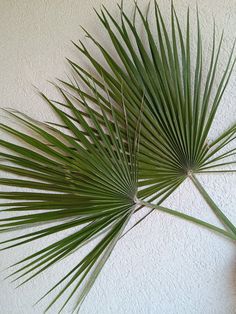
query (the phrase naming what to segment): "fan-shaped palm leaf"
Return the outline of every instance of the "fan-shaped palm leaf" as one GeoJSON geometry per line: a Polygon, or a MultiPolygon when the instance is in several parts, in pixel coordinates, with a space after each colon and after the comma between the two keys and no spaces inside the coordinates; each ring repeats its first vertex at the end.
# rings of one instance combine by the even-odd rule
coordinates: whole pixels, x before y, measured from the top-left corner
{"type": "MultiPolygon", "coordinates": [[[[2,242],[8,245],[4,249],[13,247],[60,232],[73,228],[73,233],[27,257],[15,265],[20,265],[24,263],[23,267],[13,273],[18,279],[25,278],[23,284],[49,267],[95,238],[100,236],[99,242],[95,246],[60,282],[68,280],[61,292],[50,305],[72,284],[76,285],[68,299],[68,300],[82,283],[84,278],[88,279],[77,300],[77,304],[80,304],[109,255],[135,208],[134,200],[137,188],[136,153],[138,141],[136,136],[132,142],[128,132],[128,124],[124,124],[127,131],[126,135],[121,136],[116,116],[111,107],[112,116],[108,118],[107,114],[103,111],[100,116],[106,126],[106,132],[100,125],[97,118],[90,107],[86,106],[86,114],[90,120],[86,119],[76,108],[68,97],[62,91],[65,106],[70,110],[70,116],[57,107],[43,95],[46,100],[56,112],[70,132],[67,134],[53,128],[46,127],[18,113],[11,112],[12,116],[24,124],[32,131],[37,134],[37,138],[18,131],[6,125],[1,124],[1,129],[13,135],[25,143],[29,148],[24,147],[1,140],[0,145],[8,149],[10,153],[1,153],[1,157],[15,166],[1,164],[0,170],[26,178],[20,179],[0,178],[0,184],[17,187],[39,190],[39,192],[0,192],[1,199],[10,199],[12,203],[2,203],[1,207],[6,207],[3,211],[8,213],[17,212],[18,216],[1,219],[1,230],[6,231],[13,230],[17,227],[35,226],[39,223],[56,222],[53,226],[45,227],[40,230],[2,242]],[[22,215],[22,211],[27,213],[22,215]]],[[[127,116],[123,111],[124,119],[127,123],[127,116]]]]}
{"type": "MultiPolygon", "coordinates": [[[[129,18],[123,10],[123,5],[119,6],[121,19],[120,23],[109,13],[105,7],[97,15],[108,34],[120,60],[118,63],[102,45],[86,31],[87,37],[91,39],[103,55],[107,63],[108,68],[99,63],[82,43],[75,45],[78,49],[91,63],[97,75],[93,75],[82,68],[76,63],[69,60],[76,74],[90,89],[94,89],[91,80],[95,83],[101,103],[105,105],[102,91],[108,89],[112,99],[118,104],[125,98],[134,126],[137,118],[140,101],[144,94],[143,114],[139,158],[139,186],[143,188],[139,193],[139,198],[153,200],[169,194],[180,185],[186,178],[190,178],[207,202],[224,225],[235,235],[236,231],[235,227],[213,201],[197,179],[196,174],[208,172],[217,173],[224,172],[224,166],[235,164],[235,160],[229,159],[235,156],[236,151],[235,147],[229,148],[228,144],[235,140],[236,124],[233,125],[212,142],[208,144],[208,137],[215,116],[235,63],[234,50],[235,43],[219,82],[216,77],[223,38],[223,33],[217,45],[214,25],[213,31],[212,54],[209,64],[203,64],[203,52],[199,17],[197,13],[197,39],[196,58],[192,59],[190,51],[191,41],[189,10],[187,14],[186,31],[182,30],[173,5],[171,9],[171,28],[170,35],[156,1],[154,5],[156,28],[156,35],[152,32],[148,16],[144,16],[137,3],[133,20],[129,18]],[[140,37],[135,22],[138,15],[145,30],[148,47],[143,43],[144,39],[140,37]],[[208,70],[204,80],[204,69],[208,70]]],[[[77,87],[73,84],[62,82],[76,91],[77,87]]],[[[97,99],[92,99],[88,93],[84,92],[84,96],[97,103],[97,99]]],[[[236,172],[232,169],[225,172],[236,172]]]]}

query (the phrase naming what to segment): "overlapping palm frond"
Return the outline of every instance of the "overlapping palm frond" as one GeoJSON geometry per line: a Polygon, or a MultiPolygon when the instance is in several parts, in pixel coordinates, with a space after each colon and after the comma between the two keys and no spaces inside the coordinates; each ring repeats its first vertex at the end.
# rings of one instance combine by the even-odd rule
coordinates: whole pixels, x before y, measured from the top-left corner
{"type": "Polygon", "coordinates": [[[137,189],[136,153],[138,142],[138,136],[129,137],[128,116],[123,107],[123,122],[122,129],[126,131],[121,137],[120,128],[115,113],[110,105],[110,116],[102,110],[99,115],[93,112],[84,99],[84,115],[80,112],[70,98],[62,91],[67,113],[43,96],[59,117],[67,129],[65,133],[53,127],[49,128],[19,113],[9,112],[13,117],[25,125],[35,135],[29,135],[1,123],[1,129],[17,138],[25,144],[18,145],[1,140],[0,145],[7,149],[10,153],[1,153],[1,158],[9,163],[0,165],[0,170],[22,177],[21,179],[1,178],[0,184],[10,186],[31,189],[31,191],[13,192],[0,192],[0,198],[12,201],[1,204],[4,213],[10,214],[9,218],[0,219],[0,231],[10,231],[18,227],[36,226],[40,223],[46,223],[54,222],[53,226],[47,225],[40,230],[7,240],[1,243],[7,245],[2,249],[11,248],[67,230],[73,230],[71,234],[53,243],[20,261],[15,266],[23,265],[11,275],[26,282],[44,271],[49,267],[98,237],[99,241],[94,247],[53,289],[65,281],[65,286],[49,307],[53,304],[64,291],[71,286],[73,290],[68,298],[68,301],[79,287],[83,284],[80,294],[76,301],[76,305],[80,305],[125,227],[135,208],[135,200],[137,189]],[[99,119],[103,120],[106,130],[100,126],[99,119]],[[18,214],[12,217],[12,213],[18,214]]]}
{"type": "Polygon", "coordinates": [[[173,6],[171,10],[171,31],[167,27],[155,0],[154,4],[156,35],[151,29],[149,20],[135,3],[134,19],[130,19],[120,5],[120,21],[116,20],[104,7],[97,15],[107,31],[120,60],[118,61],[94,38],[86,32],[105,58],[107,67],[98,62],[82,42],[75,46],[91,63],[96,74],[92,74],[73,61],[68,60],[75,73],[74,81],[66,82],[60,90],[62,101],[52,101],[41,94],[62,122],[56,123],[39,123],[18,112],[10,111],[12,117],[28,128],[29,132],[19,131],[5,124],[0,125],[0,129],[20,140],[18,144],[0,139],[0,146],[4,148],[0,153],[1,162],[0,171],[17,175],[17,178],[0,178],[0,184],[23,189],[19,191],[0,192],[2,213],[10,216],[0,220],[0,231],[7,232],[28,226],[37,227],[40,222],[42,228],[2,242],[3,250],[21,245],[66,231],[71,233],[60,240],[56,241],[13,265],[18,268],[11,276],[23,284],[87,244],[96,240],[93,247],[45,296],[59,286],[64,285],[61,291],[49,305],[48,310],[66,290],[71,290],[62,310],[79,288],[75,306],[78,309],[124,230],[132,214],[145,206],[171,214],[206,227],[236,241],[236,228],[209,196],[195,175],[204,172],[224,171],[221,167],[234,164],[234,159],[236,148],[226,148],[235,139],[236,123],[209,144],[208,137],[221,99],[230,77],[235,61],[233,49],[219,82],[216,77],[223,36],[217,46],[214,28],[211,60],[209,64],[203,64],[202,42],[199,18],[197,14],[197,44],[196,59],[192,58],[190,49],[191,43],[190,18],[188,11],[185,32],[181,27],[173,6]],[[189,177],[226,228],[222,229],[196,218],[159,205],[187,178],[189,177]],[[140,19],[145,30],[147,46],[139,34],[136,24],[136,18],[140,19]],[[207,69],[205,81],[203,69],[207,69]],[[82,89],[83,84],[88,88],[82,89]]]}
{"type": "MultiPolygon", "coordinates": [[[[215,24],[213,28],[212,53],[209,63],[204,63],[200,22],[197,12],[197,35],[196,58],[192,57],[191,47],[192,47],[189,10],[187,14],[186,26],[183,31],[173,5],[171,9],[171,30],[168,29],[156,1],[154,1],[156,35],[152,30],[148,15],[144,15],[136,3],[133,19],[129,18],[123,9],[123,5],[119,6],[120,12],[120,21],[116,20],[105,7],[97,15],[108,34],[118,56],[119,62],[90,34],[86,31],[87,36],[101,52],[107,64],[105,66],[98,62],[81,41],[76,47],[90,61],[96,74],[92,74],[73,61],[68,60],[77,75],[90,89],[94,88],[90,82],[91,78],[95,82],[101,104],[104,100],[102,91],[108,89],[112,99],[119,105],[123,97],[127,102],[127,107],[135,125],[140,102],[144,94],[143,114],[139,158],[139,187],[143,187],[139,193],[139,199],[157,200],[161,203],[164,196],[176,189],[186,178],[190,178],[221,221],[227,226],[235,236],[236,230],[234,226],[212,200],[203,188],[197,178],[195,173],[212,172],[224,172],[224,166],[236,164],[235,158],[236,148],[230,148],[229,144],[235,140],[236,123],[210,143],[208,137],[219,105],[235,64],[234,43],[224,70],[219,80],[219,63],[223,34],[218,43],[216,37],[215,24]],[[145,31],[145,38],[140,37],[136,22],[138,17],[145,31]]],[[[68,86],[76,91],[76,85],[63,82],[68,86]]],[[[84,92],[84,96],[96,102],[88,93],[84,92]]],[[[228,172],[236,172],[233,168],[228,170],[228,172]]]]}

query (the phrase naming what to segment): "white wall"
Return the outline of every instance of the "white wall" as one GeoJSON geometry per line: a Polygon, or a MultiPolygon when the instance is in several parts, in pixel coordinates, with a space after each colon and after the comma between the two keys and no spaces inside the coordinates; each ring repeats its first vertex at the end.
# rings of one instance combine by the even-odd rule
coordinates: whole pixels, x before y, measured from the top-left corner
{"type": "MultiPolygon", "coordinates": [[[[81,314],[186,314],[236,314],[236,259],[235,245],[222,237],[163,214],[155,213],[120,241],[114,251],[85,302],[81,314]]],[[[64,77],[69,70],[64,56],[79,59],[69,40],[85,39],[79,27],[80,23],[103,40],[105,36],[92,10],[94,5],[97,9],[103,2],[112,12],[116,11],[116,0],[54,0],[49,1],[45,0],[0,0],[0,107],[13,107],[41,120],[53,120],[52,114],[46,104],[36,95],[32,83],[52,97],[56,93],[47,81],[59,77],[64,77]]],[[[39,278],[21,288],[14,290],[15,285],[3,280],[7,272],[0,273],[0,314],[21,314],[42,313],[46,303],[42,303],[37,307],[30,307],[66,270],[71,265],[69,260],[64,266],[58,265],[39,278]]],[[[217,31],[225,28],[226,37],[223,54],[228,55],[230,46],[236,33],[236,0],[198,0],[206,43],[209,39],[213,15],[218,25],[217,31]]],[[[236,175],[203,176],[199,177],[217,203],[236,224],[236,191],[235,187],[236,175]]],[[[210,211],[188,181],[168,199],[165,204],[205,219],[217,223],[210,211]]],[[[235,71],[225,95],[216,121],[212,137],[235,120],[236,112],[236,71],[235,71]]],[[[14,250],[1,253],[0,260],[0,270],[34,250],[38,244],[34,243],[14,250]]],[[[175,0],[176,8],[182,17],[188,4],[195,13],[195,1],[175,0]]],[[[169,9],[169,1],[158,1],[166,16],[169,9]]],[[[131,9],[132,1],[126,0],[125,4],[131,9]]],[[[145,6],[149,1],[139,0],[140,5],[145,6]]],[[[0,121],[6,120],[1,112],[0,121]]],[[[209,52],[206,45],[205,53],[209,52]]],[[[49,313],[56,313],[55,309],[49,313]]],[[[5,239],[2,234],[0,239],[5,239]]]]}

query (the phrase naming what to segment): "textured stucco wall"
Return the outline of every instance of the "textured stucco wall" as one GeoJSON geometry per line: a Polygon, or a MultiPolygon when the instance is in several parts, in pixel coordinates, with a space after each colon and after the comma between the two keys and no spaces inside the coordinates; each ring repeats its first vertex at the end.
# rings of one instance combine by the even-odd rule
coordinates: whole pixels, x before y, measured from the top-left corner
{"type": "MultiPolygon", "coordinates": [[[[85,302],[81,314],[195,314],[236,314],[236,258],[235,245],[229,241],[206,230],[160,213],[154,213],[144,222],[131,232],[119,242],[85,302]]],[[[71,44],[70,40],[84,39],[84,35],[79,27],[80,23],[106,43],[106,38],[102,29],[98,25],[92,9],[94,5],[97,9],[102,3],[114,13],[116,9],[116,0],[49,0],[0,0],[0,107],[13,107],[41,120],[54,120],[52,113],[44,102],[35,95],[33,84],[51,96],[56,96],[53,88],[47,81],[59,77],[64,77],[68,69],[64,56],[79,59],[71,44]]],[[[62,276],[74,261],[69,259],[64,266],[58,265],[39,278],[21,288],[14,290],[15,285],[3,280],[6,273],[0,272],[0,314],[24,314],[43,313],[45,302],[32,309],[31,305],[53,284],[56,275],[62,276]]],[[[208,45],[213,15],[216,20],[218,33],[224,26],[226,36],[223,54],[228,55],[231,43],[236,33],[236,0],[198,0],[203,30],[205,52],[209,54],[208,45]]],[[[236,224],[236,187],[236,175],[229,174],[221,176],[203,176],[199,177],[217,203],[236,224]]],[[[178,191],[173,194],[165,204],[205,219],[214,223],[218,223],[204,202],[188,181],[178,191]]],[[[212,133],[212,137],[235,121],[236,113],[236,70],[234,73],[222,102],[212,133]]],[[[0,270],[34,250],[37,244],[31,244],[12,251],[3,252],[0,256],[0,270]]],[[[187,4],[195,12],[195,1],[188,0],[174,0],[180,17],[184,15],[187,4]]],[[[163,0],[159,2],[165,16],[169,11],[169,1],[163,0]]],[[[132,1],[126,0],[125,4],[131,9],[132,1]]],[[[141,7],[147,5],[148,1],[140,0],[141,7]]],[[[0,121],[6,120],[1,112],[0,121]]],[[[54,308],[50,313],[57,313],[54,308]]],[[[0,239],[5,239],[2,234],[0,239]]]]}

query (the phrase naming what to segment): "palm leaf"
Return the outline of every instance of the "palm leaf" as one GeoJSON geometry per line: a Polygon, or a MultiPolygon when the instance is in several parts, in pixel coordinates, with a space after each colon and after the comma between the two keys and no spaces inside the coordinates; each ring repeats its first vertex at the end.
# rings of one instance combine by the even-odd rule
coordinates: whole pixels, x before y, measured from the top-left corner
{"type": "MultiPolygon", "coordinates": [[[[144,46],[144,41],[140,36],[134,20],[128,17],[124,11],[123,6],[119,6],[121,20],[120,24],[104,6],[100,13],[96,12],[102,24],[107,32],[120,60],[116,61],[94,37],[86,31],[87,36],[101,52],[106,60],[107,66],[98,63],[93,56],[83,44],[75,45],[78,49],[91,63],[97,74],[92,75],[75,63],[69,60],[79,80],[81,79],[91,89],[90,79],[95,83],[102,106],[106,106],[103,101],[102,92],[107,89],[113,101],[119,105],[123,96],[126,101],[131,117],[131,127],[134,127],[137,118],[139,105],[144,94],[143,115],[139,155],[139,186],[144,188],[139,193],[139,199],[151,198],[154,202],[153,196],[155,191],[159,191],[158,196],[162,196],[161,190],[167,192],[176,187],[187,178],[190,178],[221,221],[235,235],[236,230],[229,220],[217,206],[202,187],[195,174],[200,174],[208,171],[218,173],[224,172],[224,166],[235,164],[235,152],[235,148],[229,148],[228,144],[235,140],[235,124],[221,134],[212,143],[208,144],[209,133],[221,100],[234,67],[236,59],[234,55],[234,44],[221,77],[217,82],[216,78],[223,39],[223,34],[217,44],[214,24],[213,31],[212,52],[209,64],[203,64],[203,57],[202,38],[199,15],[197,11],[197,35],[196,58],[192,58],[190,50],[191,43],[190,14],[188,9],[185,29],[181,26],[173,5],[171,9],[171,32],[168,31],[163,17],[156,1],[154,1],[154,8],[157,36],[152,31],[148,17],[143,14],[139,6],[135,4],[136,17],[138,14],[145,30],[148,47],[144,46]],[[207,75],[204,82],[203,68],[207,68],[207,75]]],[[[72,88],[76,93],[77,87],[67,83],[67,87],[72,88]]],[[[84,97],[89,99],[89,95],[84,91],[84,97]]]]}
{"type": "Polygon", "coordinates": [[[21,215],[12,216],[0,220],[0,227],[2,231],[11,231],[18,227],[36,226],[41,223],[55,222],[54,227],[47,226],[38,231],[31,232],[2,242],[5,246],[2,250],[20,245],[79,226],[79,230],[50,245],[15,264],[23,266],[9,276],[15,276],[14,280],[23,279],[23,284],[44,271],[50,266],[69,255],[97,237],[101,237],[95,246],[76,266],[66,277],[68,281],[65,286],[48,308],[52,305],[65,290],[74,284],[76,288],[70,295],[67,301],[72,297],[74,293],[83,283],[83,287],[77,299],[77,305],[80,305],[107,259],[135,209],[134,201],[137,191],[137,172],[136,162],[137,136],[132,139],[128,137],[128,116],[123,113],[124,117],[123,129],[127,131],[125,136],[121,137],[120,128],[115,113],[110,107],[113,116],[109,119],[104,111],[100,116],[106,126],[106,131],[102,128],[90,107],[86,103],[87,115],[91,120],[86,119],[62,91],[65,103],[70,108],[71,114],[78,122],[76,123],[50,101],[46,96],[42,95],[69,130],[71,134],[58,134],[55,128],[49,128],[19,113],[10,111],[10,115],[25,125],[28,129],[37,134],[37,138],[18,131],[6,125],[0,125],[3,130],[25,142],[30,147],[21,149],[15,144],[8,142],[1,141],[1,145],[11,152],[0,154],[10,165],[0,164],[0,170],[17,175],[23,179],[13,179],[1,178],[1,184],[17,187],[29,188],[40,192],[1,192],[1,198],[12,201],[0,204],[4,213],[25,212],[21,215]]]}

